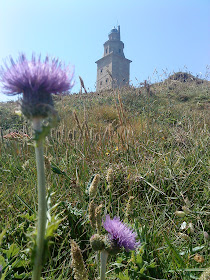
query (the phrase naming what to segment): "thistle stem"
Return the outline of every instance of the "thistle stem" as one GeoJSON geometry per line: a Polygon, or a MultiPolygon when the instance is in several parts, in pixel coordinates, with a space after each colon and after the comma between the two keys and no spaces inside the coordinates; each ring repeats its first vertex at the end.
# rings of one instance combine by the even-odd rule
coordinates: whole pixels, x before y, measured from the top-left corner
{"type": "Polygon", "coordinates": [[[103,250],[101,252],[101,269],[100,276],[100,280],[105,280],[106,266],[108,255],[107,251],[103,250]]]}
{"type": "MultiPolygon", "coordinates": [[[[37,239],[37,243],[35,259],[33,271],[32,276],[32,280],[40,280],[43,262],[44,244],[45,235],[46,227],[46,213],[47,209],[46,204],[46,199],[45,180],[44,161],[43,144],[43,140],[36,140],[35,145],[36,162],[37,168],[38,193],[38,222],[37,239]]],[[[35,118],[34,120],[33,118],[33,129],[39,133],[42,129],[42,119],[35,118]]]]}

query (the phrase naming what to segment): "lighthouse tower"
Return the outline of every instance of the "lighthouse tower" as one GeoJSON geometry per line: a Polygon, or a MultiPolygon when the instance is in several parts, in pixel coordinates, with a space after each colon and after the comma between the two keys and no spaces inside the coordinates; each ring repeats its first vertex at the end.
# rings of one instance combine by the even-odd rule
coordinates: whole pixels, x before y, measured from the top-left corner
{"type": "Polygon", "coordinates": [[[124,43],[120,39],[120,26],[119,25],[117,29],[114,27],[108,35],[109,39],[104,44],[104,54],[102,58],[96,61],[97,67],[97,77],[96,90],[98,91],[120,87],[129,85],[130,67],[131,60],[126,59],[123,51],[124,47],[124,43]]]}

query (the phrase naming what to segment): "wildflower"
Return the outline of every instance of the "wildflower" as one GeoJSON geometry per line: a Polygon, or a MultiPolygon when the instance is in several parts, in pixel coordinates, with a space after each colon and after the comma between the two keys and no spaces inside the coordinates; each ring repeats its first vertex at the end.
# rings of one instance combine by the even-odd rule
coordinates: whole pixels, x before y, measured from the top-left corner
{"type": "Polygon", "coordinates": [[[140,243],[136,241],[137,235],[135,232],[122,222],[120,220],[118,217],[114,217],[114,219],[110,219],[110,217],[111,216],[107,215],[103,225],[105,229],[108,233],[109,240],[113,243],[114,247],[120,248],[123,247],[127,250],[125,251],[134,250],[140,245],[140,243]]]}
{"type": "Polygon", "coordinates": [[[27,60],[26,56],[24,54],[20,54],[16,62],[10,57],[10,66],[5,62],[5,68],[1,67],[0,72],[0,80],[3,85],[3,90],[5,94],[10,95],[15,95],[23,93],[22,104],[22,111],[25,116],[29,118],[34,117],[47,117],[52,110],[53,105],[52,94],[58,94],[67,91],[71,89],[73,85],[72,80],[73,75],[70,71],[68,67],[63,66],[57,59],[51,59],[47,56],[43,62],[40,55],[37,59],[33,53],[31,60],[27,60]]]}
{"type": "Polygon", "coordinates": [[[187,228],[187,223],[184,221],[181,225],[180,229],[182,230],[186,230],[187,228]]]}
{"type": "Polygon", "coordinates": [[[87,272],[85,266],[81,251],[81,250],[77,244],[73,239],[71,242],[71,250],[72,264],[74,275],[75,280],[79,280],[83,279],[84,280],[88,280],[87,272]]]}
{"type": "MultiPolygon", "coordinates": [[[[23,94],[22,103],[22,112],[27,118],[32,119],[32,123],[35,134],[35,145],[38,185],[38,219],[37,234],[36,251],[32,276],[32,279],[40,279],[40,275],[41,275],[45,243],[45,237],[47,221],[47,207],[45,182],[44,159],[44,154],[43,141],[45,137],[56,122],[57,116],[53,108],[53,103],[52,94],[58,94],[70,90],[73,85],[72,80],[73,74],[69,70],[69,68],[64,66],[56,59],[50,59],[47,56],[43,62],[40,55],[37,59],[33,54],[31,60],[27,60],[25,54],[20,54],[20,55],[16,62],[10,57],[10,64],[5,63],[5,67],[0,67],[0,82],[2,82],[4,94],[11,95],[23,94]],[[43,119],[47,117],[51,117],[48,125],[43,125],[43,119]]],[[[21,137],[20,134],[15,134],[15,138],[21,137]]]]}

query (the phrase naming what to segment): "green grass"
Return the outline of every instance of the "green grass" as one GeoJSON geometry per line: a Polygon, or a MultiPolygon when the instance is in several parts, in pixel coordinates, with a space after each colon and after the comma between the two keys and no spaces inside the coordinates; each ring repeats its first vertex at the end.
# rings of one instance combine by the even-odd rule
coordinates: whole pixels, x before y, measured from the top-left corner
{"type": "MultiPolygon", "coordinates": [[[[43,271],[43,279],[74,279],[72,275],[70,248],[70,239],[76,240],[82,251],[89,275],[89,279],[97,279],[97,265],[94,252],[90,248],[89,239],[96,232],[91,228],[88,216],[89,198],[87,192],[88,183],[94,174],[100,174],[100,180],[95,201],[96,205],[103,204],[103,216],[108,212],[111,216],[118,215],[123,220],[127,221],[137,232],[142,244],[136,253],[123,252],[109,259],[107,269],[107,279],[198,279],[205,268],[209,267],[208,250],[209,241],[204,238],[205,232],[209,232],[209,150],[208,146],[209,136],[209,82],[198,83],[194,81],[183,82],[168,79],[163,83],[153,84],[149,89],[145,87],[124,89],[96,94],[73,95],[55,98],[55,102],[60,118],[59,126],[51,131],[51,135],[46,140],[45,145],[47,184],[50,191],[55,193],[51,196],[51,204],[59,204],[54,211],[54,215],[58,214],[62,221],[57,229],[50,236],[49,255],[43,271]],[[111,191],[107,187],[106,176],[109,166],[114,170],[114,181],[111,191]],[[134,196],[133,209],[128,220],[126,216],[126,205],[130,196],[134,196]],[[189,212],[182,218],[175,215],[175,211],[181,211],[183,206],[189,207],[189,212]],[[186,222],[186,228],[181,229],[182,222],[186,222]]],[[[27,250],[31,245],[37,209],[36,172],[33,141],[24,138],[14,140],[1,138],[0,145],[0,208],[1,214],[0,229],[4,232],[0,250],[0,262],[4,268],[5,279],[30,279],[31,264],[30,260],[33,253],[27,250]]],[[[31,135],[30,124],[14,114],[16,103],[2,104],[0,106],[2,136],[16,130],[31,135]]]]}

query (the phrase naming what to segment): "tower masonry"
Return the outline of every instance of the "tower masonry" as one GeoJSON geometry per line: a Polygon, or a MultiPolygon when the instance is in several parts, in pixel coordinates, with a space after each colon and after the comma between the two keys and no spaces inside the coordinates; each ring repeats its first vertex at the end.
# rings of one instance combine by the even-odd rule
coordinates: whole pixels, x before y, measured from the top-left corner
{"type": "Polygon", "coordinates": [[[124,51],[123,52],[124,47],[124,43],[120,39],[120,26],[119,25],[117,29],[113,28],[108,36],[109,38],[104,44],[104,54],[102,58],[96,61],[97,67],[97,75],[96,90],[98,91],[126,86],[129,86],[130,67],[131,60],[125,58],[124,51]]]}

